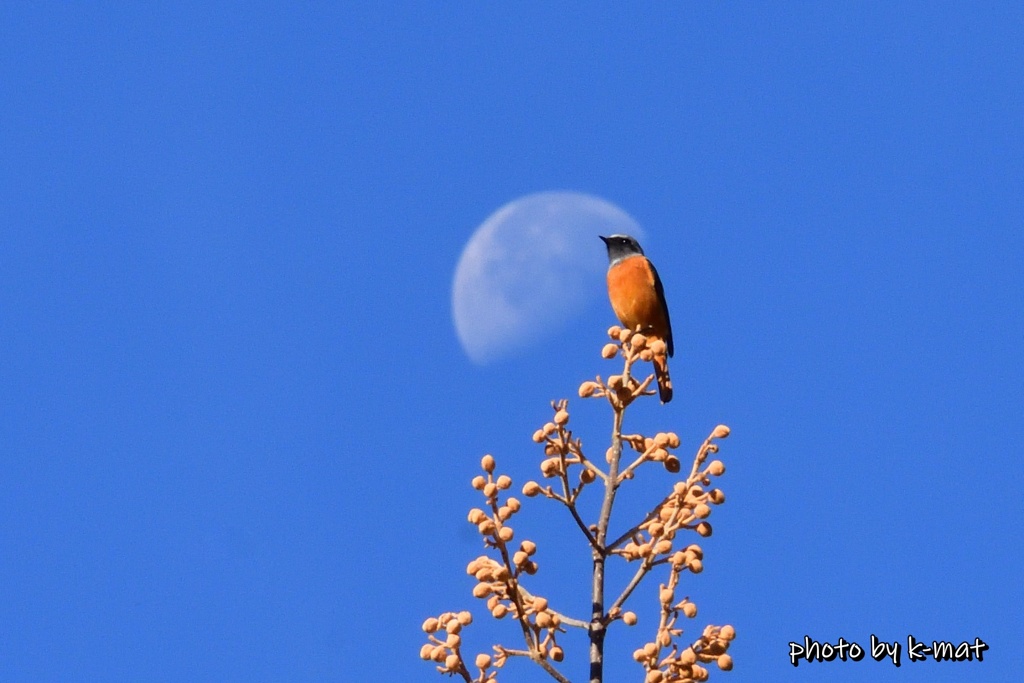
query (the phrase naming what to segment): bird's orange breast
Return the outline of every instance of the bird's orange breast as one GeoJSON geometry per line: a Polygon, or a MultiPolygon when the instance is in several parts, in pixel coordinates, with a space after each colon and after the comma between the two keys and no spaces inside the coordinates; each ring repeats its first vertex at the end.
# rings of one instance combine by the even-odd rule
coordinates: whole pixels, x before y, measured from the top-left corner
{"type": "Polygon", "coordinates": [[[664,339],[668,333],[668,325],[664,310],[664,304],[659,299],[655,285],[655,278],[648,259],[641,255],[634,255],[626,258],[609,268],[607,275],[607,282],[611,306],[622,324],[633,331],[639,326],[647,333],[664,339]]]}

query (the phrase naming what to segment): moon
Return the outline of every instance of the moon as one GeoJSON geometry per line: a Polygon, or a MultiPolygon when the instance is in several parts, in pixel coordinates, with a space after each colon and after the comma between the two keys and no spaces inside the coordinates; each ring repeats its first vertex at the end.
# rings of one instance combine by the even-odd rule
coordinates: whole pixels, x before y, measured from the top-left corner
{"type": "Polygon", "coordinates": [[[480,225],[464,247],[455,272],[452,293],[452,317],[461,345],[471,360],[482,365],[512,356],[566,328],[595,297],[607,296],[602,277],[608,265],[599,235],[624,234],[642,237],[642,228],[627,212],[602,198],[575,192],[553,191],[526,195],[501,207],[480,225]]]}

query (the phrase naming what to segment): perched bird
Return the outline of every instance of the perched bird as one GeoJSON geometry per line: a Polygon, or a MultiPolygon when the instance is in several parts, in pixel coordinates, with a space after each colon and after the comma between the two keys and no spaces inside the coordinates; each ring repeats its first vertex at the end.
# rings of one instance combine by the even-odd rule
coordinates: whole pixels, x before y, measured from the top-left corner
{"type": "MultiPolygon", "coordinates": [[[[669,314],[661,281],[656,270],[634,238],[627,235],[613,235],[608,237],[600,236],[607,248],[609,263],[607,274],[607,283],[610,302],[614,312],[624,327],[636,332],[638,325],[648,340],[661,339],[665,343],[668,356],[672,356],[674,352],[669,314]]],[[[668,369],[668,361],[664,354],[655,354],[653,361],[661,402],[666,403],[672,399],[672,385],[668,369]]]]}

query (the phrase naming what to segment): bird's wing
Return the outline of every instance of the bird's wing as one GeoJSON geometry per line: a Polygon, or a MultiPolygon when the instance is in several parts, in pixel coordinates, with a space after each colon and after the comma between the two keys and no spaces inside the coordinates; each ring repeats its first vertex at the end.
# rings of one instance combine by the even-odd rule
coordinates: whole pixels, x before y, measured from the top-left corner
{"type": "Polygon", "coordinates": [[[661,305],[666,324],[667,332],[665,340],[669,357],[673,357],[674,349],[671,326],[668,308],[662,283],[657,271],[653,264],[648,261],[654,278],[654,284],[656,293],[661,305]]]}

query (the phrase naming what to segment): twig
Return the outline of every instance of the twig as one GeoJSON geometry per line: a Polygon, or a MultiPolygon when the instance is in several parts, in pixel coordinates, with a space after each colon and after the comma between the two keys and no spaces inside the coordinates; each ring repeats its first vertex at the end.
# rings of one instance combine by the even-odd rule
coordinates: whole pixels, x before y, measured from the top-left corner
{"type": "Polygon", "coordinates": [[[650,570],[656,563],[645,558],[629,583],[620,595],[608,610],[608,614],[610,615],[621,609],[625,602],[631,594],[650,570]]]}

